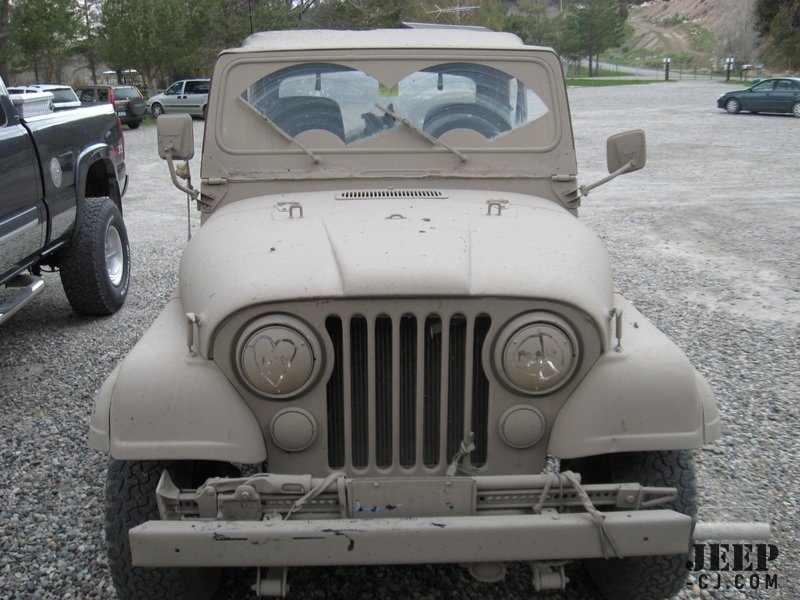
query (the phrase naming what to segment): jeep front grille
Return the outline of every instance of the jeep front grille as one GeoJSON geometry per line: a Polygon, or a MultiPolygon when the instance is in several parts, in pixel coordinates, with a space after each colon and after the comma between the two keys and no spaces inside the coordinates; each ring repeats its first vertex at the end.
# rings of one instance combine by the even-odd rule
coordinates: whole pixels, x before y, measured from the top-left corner
{"type": "Polygon", "coordinates": [[[383,314],[370,318],[356,314],[348,317],[330,316],[324,322],[334,350],[333,370],[327,386],[328,463],[331,468],[388,469],[398,465],[403,469],[440,468],[450,462],[468,432],[474,432],[476,449],[470,456],[472,465],[479,466],[486,463],[489,385],[482,362],[482,349],[491,324],[491,318],[484,313],[470,319],[461,314],[430,314],[418,315],[406,313],[398,316],[383,314]]]}

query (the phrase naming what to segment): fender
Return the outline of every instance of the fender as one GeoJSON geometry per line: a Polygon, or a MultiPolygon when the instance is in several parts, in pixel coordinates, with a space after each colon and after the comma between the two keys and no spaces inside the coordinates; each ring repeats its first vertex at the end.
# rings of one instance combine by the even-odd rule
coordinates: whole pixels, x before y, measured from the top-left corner
{"type": "Polygon", "coordinates": [[[92,414],[89,441],[91,447],[110,453],[113,458],[121,460],[212,460],[251,464],[263,462],[267,456],[262,432],[252,411],[213,362],[189,353],[186,343],[186,327],[180,298],[173,298],[128,356],[111,374],[98,392],[92,414]]]}
{"type": "Polygon", "coordinates": [[[113,149],[108,143],[98,143],[84,149],[77,158],[78,172],[76,179],[76,194],[80,205],[85,199],[85,193],[89,171],[92,166],[99,162],[103,164],[109,181],[109,195],[122,212],[121,200],[127,176],[124,170],[124,164],[118,165],[113,153],[113,149]]]}
{"type": "Polygon", "coordinates": [[[549,441],[548,453],[563,459],[619,452],[694,449],[719,438],[721,429],[719,412],[710,386],[693,367],[684,353],[627,301],[619,295],[615,295],[617,310],[623,310],[624,326],[621,351],[610,350],[603,355],[566,402],[555,419],[549,441]]]}

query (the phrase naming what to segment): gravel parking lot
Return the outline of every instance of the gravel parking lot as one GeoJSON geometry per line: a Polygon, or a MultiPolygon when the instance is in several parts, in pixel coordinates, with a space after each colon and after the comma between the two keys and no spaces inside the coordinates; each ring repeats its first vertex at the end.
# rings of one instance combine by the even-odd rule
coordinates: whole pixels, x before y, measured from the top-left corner
{"type": "MultiPolygon", "coordinates": [[[[715,108],[715,99],[728,87],[708,81],[685,81],[677,83],[569,90],[583,184],[604,176],[606,136],[630,128],[645,128],[648,138],[648,167],[594,190],[583,206],[582,216],[608,243],[619,289],[679,345],[714,386],[723,416],[723,439],[696,453],[703,517],[716,518],[724,507],[755,508],[769,517],[780,554],[769,572],[777,575],[777,589],[737,590],[732,574],[723,574],[721,589],[700,590],[697,580],[688,580],[683,598],[754,598],[791,599],[800,597],[800,485],[795,469],[800,450],[798,439],[798,342],[800,331],[800,273],[798,266],[800,203],[797,156],[800,120],[789,116],[729,115],[715,108]]],[[[154,126],[126,132],[130,186],[124,203],[133,254],[132,294],[118,315],[93,321],[72,314],[56,275],[47,275],[48,287],[38,299],[0,328],[0,454],[0,598],[113,598],[103,542],[103,500],[106,457],[87,448],[88,421],[95,391],[158,314],[175,287],[178,259],[186,238],[186,201],[171,184],[165,165],[156,156],[154,126]]],[[[476,584],[459,566],[296,569],[289,574],[293,598],[529,598],[533,595],[528,567],[515,564],[503,584],[476,584]]],[[[252,598],[253,570],[226,573],[219,599],[252,598]]],[[[545,596],[554,599],[591,598],[591,591],[580,569],[573,568],[569,592],[545,596]]],[[[203,122],[196,121],[198,152],[192,166],[199,178],[199,151],[203,122]]]]}

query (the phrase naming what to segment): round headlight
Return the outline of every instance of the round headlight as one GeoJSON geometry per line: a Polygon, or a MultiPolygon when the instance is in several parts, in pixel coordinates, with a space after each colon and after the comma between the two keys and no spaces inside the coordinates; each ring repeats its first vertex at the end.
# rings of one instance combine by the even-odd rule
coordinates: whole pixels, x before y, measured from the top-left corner
{"type": "Polygon", "coordinates": [[[495,364],[502,378],[513,390],[528,394],[542,394],[551,392],[567,382],[577,367],[578,361],[578,343],[573,331],[563,320],[547,313],[533,313],[516,318],[500,334],[495,349],[495,364]]]}
{"type": "Polygon", "coordinates": [[[237,359],[239,370],[245,382],[256,392],[269,397],[280,399],[296,395],[312,384],[320,369],[321,348],[314,333],[303,323],[291,317],[276,314],[251,324],[242,334],[237,349],[237,359]]]}

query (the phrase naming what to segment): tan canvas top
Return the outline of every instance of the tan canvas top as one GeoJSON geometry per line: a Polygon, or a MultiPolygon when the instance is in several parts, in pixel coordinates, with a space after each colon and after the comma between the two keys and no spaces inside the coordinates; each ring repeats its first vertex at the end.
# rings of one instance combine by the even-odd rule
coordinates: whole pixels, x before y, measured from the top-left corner
{"type": "Polygon", "coordinates": [[[260,32],[248,36],[243,45],[242,51],[267,50],[361,49],[372,48],[476,48],[499,49],[520,49],[526,46],[515,34],[486,31],[480,31],[452,28],[426,28],[424,29],[389,29],[360,31],[340,30],[297,30],[260,32]]]}

